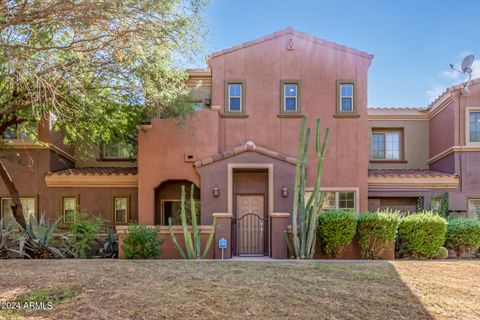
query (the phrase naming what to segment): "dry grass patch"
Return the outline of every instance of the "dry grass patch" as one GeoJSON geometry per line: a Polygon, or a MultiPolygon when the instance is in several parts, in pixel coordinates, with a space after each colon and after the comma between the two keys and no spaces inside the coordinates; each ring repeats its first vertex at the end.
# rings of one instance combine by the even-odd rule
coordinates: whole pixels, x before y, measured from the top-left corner
{"type": "Polygon", "coordinates": [[[16,311],[15,316],[31,316],[49,319],[180,319],[185,318],[212,319],[276,319],[280,318],[293,319],[449,319],[458,318],[469,319],[480,318],[480,304],[479,297],[480,263],[398,262],[277,262],[215,262],[175,261],[75,260],[21,261],[4,261],[0,266],[1,299],[11,301],[45,288],[75,288],[75,294],[55,303],[53,310],[38,311],[16,311]]]}

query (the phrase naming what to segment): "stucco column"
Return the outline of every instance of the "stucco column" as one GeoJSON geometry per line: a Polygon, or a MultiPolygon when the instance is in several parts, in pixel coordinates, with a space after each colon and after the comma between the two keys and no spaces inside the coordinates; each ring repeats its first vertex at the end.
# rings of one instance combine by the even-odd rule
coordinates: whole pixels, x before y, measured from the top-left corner
{"type": "Polygon", "coordinates": [[[270,230],[271,238],[270,236],[271,250],[271,258],[278,259],[288,259],[288,250],[287,245],[284,234],[287,230],[288,225],[290,220],[290,213],[270,213],[270,230]]]}
{"type": "Polygon", "coordinates": [[[119,259],[123,259],[124,257],[123,250],[122,245],[123,247],[123,240],[125,235],[128,231],[128,226],[116,226],[115,229],[116,229],[118,245],[118,257],[119,259]]]}
{"type": "Polygon", "coordinates": [[[227,241],[227,247],[228,248],[224,249],[223,256],[224,259],[231,259],[231,254],[232,242],[231,229],[233,214],[231,213],[214,213],[213,216],[216,220],[215,235],[215,243],[213,244],[215,249],[215,259],[222,259],[222,250],[218,246],[218,242],[221,238],[225,238],[227,241]]]}

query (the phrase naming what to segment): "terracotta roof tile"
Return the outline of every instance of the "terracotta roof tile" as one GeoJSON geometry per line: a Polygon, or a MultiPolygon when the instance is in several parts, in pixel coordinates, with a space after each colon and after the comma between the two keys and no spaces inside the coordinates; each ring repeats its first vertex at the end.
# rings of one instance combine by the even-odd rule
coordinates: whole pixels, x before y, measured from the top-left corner
{"type": "Polygon", "coordinates": [[[232,157],[233,156],[241,154],[245,152],[255,152],[259,154],[263,155],[286,162],[294,164],[296,163],[296,158],[287,156],[279,153],[276,151],[268,149],[264,147],[256,146],[253,141],[248,141],[245,145],[237,146],[232,149],[228,150],[222,152],[199,160],[194,163],[195,167],[200,167],[215,162],[232,157]]]}
{"type": "Polygon", "coordinates": [[[454,174],[436,171],[425,169],[369,169],[367,174],[371,177],[417,177],[421,178],[422,177],[426,178],[445,177],[456,177],[456,175],[454,174]]]}
{"type": "Polygon", "coordinates": [[[71,168],[54,172],[47,173],[47,175],[137,175],[137,167],[83,167],[81,168],[71,168]]]}

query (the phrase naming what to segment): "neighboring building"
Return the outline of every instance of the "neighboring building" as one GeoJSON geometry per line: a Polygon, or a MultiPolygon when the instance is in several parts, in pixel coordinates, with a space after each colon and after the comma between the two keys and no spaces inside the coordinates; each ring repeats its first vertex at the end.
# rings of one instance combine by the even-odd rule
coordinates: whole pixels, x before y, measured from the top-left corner
{"type": "MultiPolygon", "coordinates": [[[[11,160],[8,167],[31,214],[45,213],[51,218],[63,215],[66,224],[72,221],[72,212],[79,209],[101,215],[108,224],[116,225],[134,221],[144,224],[167,225],[169,217],[178,224],[181,185],[185,185],[188,193],[192,182],[195,186],[194,196],[201,224],[212,224],[212,213],[232,213],[234,218],[233,254],[268,254],[270,238],[268,220],[270,213],[292,212],[295,169],[299,129],[303,117],[307,117],[309,127],[314,130],[316,119],[321,118],[322,129],[330,128],[330,136],[321,189],[326,192],[325,207],[362,212],[385,207],[414,212],[419,204],[437,206],[439,197],[448,190],[451,210],[474,216],[480,215],[480,107],[480,81],[473,81],[468,96],[461,94],[461,86],[452,87],[425,109],[367,109],[367,75],[373,56],[367,53],[313,37],[290,29],[286,30],[209,55],[208,68],[191,70],[188,83],[192,90],[192,101],[198,111],[181,125],[175,119],[152,119],[150,124],[139,126],[137,159],[132,159],[130,153],[119,145],[101,146],[97,156],[87,159],[76,159],[73,152],[59,143],[60,139],[49,128],[49,122],[39,126],[40,137],[49,144],[41,148],[14,139],[10,141],[27,165],[11,160]],[[241,235],[246,231],[241,221],[243,216],[253,219],[248,227],[257,239],[253,246],[241,235]]],[[[312,136],[308,159],[307,193],[314,186],[315,150],[312,136]]],[[[8,215],[8,194],[1,184],[0,195],[3,215],[8,215]]]]}

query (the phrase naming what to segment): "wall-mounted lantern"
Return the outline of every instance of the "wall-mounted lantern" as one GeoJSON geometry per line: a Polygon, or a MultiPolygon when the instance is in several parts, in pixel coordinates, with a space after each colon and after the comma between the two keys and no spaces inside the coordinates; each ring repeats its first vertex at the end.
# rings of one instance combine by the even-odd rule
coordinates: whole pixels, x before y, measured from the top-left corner
{"type": "Polygon", "coordinates": [[[219,197],[220,193],[220,188],[218,186],[214,186],[212,190],[212,193],[214,197],[219,197]]]}
{"type": "Polygon", "coordinates": [[[288,197],[289,192],[287,187],[285,186],[283,186],[282,191],[282,195],[284,198],[288,197]]]}

